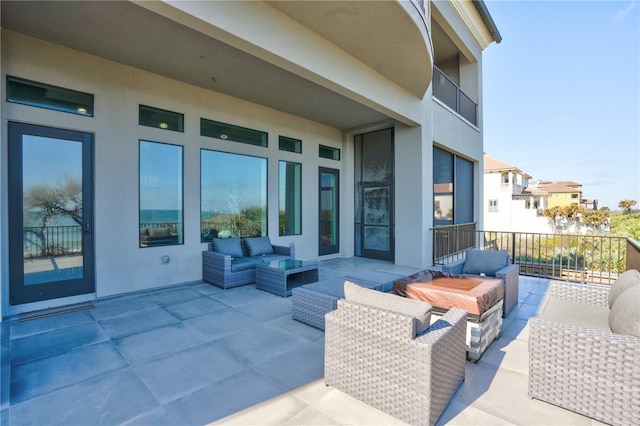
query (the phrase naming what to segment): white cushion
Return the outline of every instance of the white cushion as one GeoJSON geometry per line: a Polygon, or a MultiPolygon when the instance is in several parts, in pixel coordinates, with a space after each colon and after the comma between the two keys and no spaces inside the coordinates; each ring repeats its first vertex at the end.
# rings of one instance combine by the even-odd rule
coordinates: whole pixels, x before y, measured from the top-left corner
{"type": "Polygon", "coordinates": [[[609,307],[612,308],[615,302],[619,296],[621,294],[629,288],[636,285],[640,285],[640,272],[634,269],[626,271],[620,275],[612,285],[608,297],[609,307]]]}
{"type": "Polygon", "coordinates": [[[609,315],[609,322],[612,332],[618,334],[622,334],[634,336],[640,338],[640,286],[636,285],[629,288],[619,295],[612,308],[609,315]]]}
{"type": "Polygon", "coordinates": [[[398,313],[412,316],[416,321],[416,334],[423,332],[429,327],[432,307],[429,303],[422,301],[404,298],[390,293],[386,293],[362,287],[350,281],[344,281],[344,292],[346,300],[398,313]]]}

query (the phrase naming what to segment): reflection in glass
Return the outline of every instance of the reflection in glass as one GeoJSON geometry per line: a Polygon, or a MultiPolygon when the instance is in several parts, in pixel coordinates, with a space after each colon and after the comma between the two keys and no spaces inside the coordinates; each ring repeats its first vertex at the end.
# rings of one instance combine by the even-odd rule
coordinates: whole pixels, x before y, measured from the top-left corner
{"type": "Polygon", "coordinates": [[[301,190],[302,186],[301,177],[301,164],[283,161],[279,161],[279,235],[297,235],[301,234],[301,221],[302,217],[301,210],[301,190]]]}
{"type": "Polygon", "coordinates": [[[145,141],[140,141],[139,195],[140,199],[139,216],[139,242],[141,247],[183,244],[183,147],[175,145],[145,141]]]}
{"type": "Polygon", "coordinates": [[[82,232],[83,216],[82,183],[82,142],[28,135],[24,135],[22,143],[23,221],[24,285],[29,285],[80,278],[83,278],[83,251],[82,232]]]}
{"type": "Polygon", "coordinates": [[[93,116],[94,102],[94,96],[90,94],[50,85],[9,76],[7,78],[7,100],[11,102],[69,113],[87,116],[93,116]]]}
{"type": "Polygon", "coordinates": [[[453,159],[453,154],[434,146],[433,172],[434,192],[434,225],[444,225],[453,224],[454,211],[453,198],[453,184],[454,180],[453,159]]]}
{"type": "Polygon", "coordinates": [[[263,158],[241,155],[202,149],[201,154],[201,219],[202,241],[210,241],[214,238],[267,236],[267,160],[263,158]]]}
{"type": "Polygon", "coordinates": [[[320,169],[320,204],[319,208],[320,218],[319,222],[320,228],[320,247],[319,254],[322,255],[339,252],[338,241],[338,171],[329,169],[320,169]]]}

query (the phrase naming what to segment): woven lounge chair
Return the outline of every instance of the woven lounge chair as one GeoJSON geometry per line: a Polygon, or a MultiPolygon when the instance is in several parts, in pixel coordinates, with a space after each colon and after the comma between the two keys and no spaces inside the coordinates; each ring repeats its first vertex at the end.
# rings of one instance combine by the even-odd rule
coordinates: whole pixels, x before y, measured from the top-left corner
{"type": "Polygon", "coordinates": [[[416,320],[412,316],[341,299],[336,310],[326,315],[325,349],[325,383],[412,425],[431,425],[435,423],[464,379],[465,369],[465,338],[467,314],[464,310],[452,309],[422,333],[416,334],[416,320]]]}

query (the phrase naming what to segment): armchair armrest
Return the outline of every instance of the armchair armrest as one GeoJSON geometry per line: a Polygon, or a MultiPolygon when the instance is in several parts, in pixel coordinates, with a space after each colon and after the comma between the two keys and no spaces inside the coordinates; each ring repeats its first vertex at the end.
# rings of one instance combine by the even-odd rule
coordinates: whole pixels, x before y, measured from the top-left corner
{"type": "Polygon", "coordinates": [[[461,259],[459,260],[442,266],[442,272],[452,274],[460,274],[461,275],[465,259],[461,259]]]}
{"type": "Polygon", "coordinates": [[[599,306],[608,307],[608,299],[610,288],[609,286],[589,284],[584,284],[564,282],[551,281],[549,287],[549,297],[564,300],[583,303],[585,304],[599,306]]]}

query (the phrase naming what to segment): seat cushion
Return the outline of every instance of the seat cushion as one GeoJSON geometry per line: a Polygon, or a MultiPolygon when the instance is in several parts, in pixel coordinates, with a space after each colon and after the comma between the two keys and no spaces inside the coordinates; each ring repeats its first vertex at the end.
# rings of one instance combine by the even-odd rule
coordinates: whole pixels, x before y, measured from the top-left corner
{"type": "Polygon", "coordinates": [[[212,242],[213,244],[214,251],[224,254],[229,255],[235,258],[240,258],[244,256],[242,249],[240,238],[234,237],[236,238],[227,238],[223,239],[219,238],[214,238],[212,242]]]}
{"type": "Polygon", "coordinates": [[[609,308],[606,306],[587,305],[583,303],[551,298],[549,298],[543,310],[537,317],[543,319],[607,332],[612,332],[609,323],[609,308]]]}
{"type": "Polygon", "coordinates": [[[612,285],[608,297],[609,307],[612,308],[618,297],[625,291],[631,287],[635,285],[640,285],[640,272],[634,269],[626,271],[620,275],[612,285]]]}
{"type": "Polygon", "coordinates": [[[496,272],[503,268],[509,264],[509,256],[507,250],[481,250],[471,249],[466,251],[465,259],[462,271],[463,274],[468,274],[479,275],[484,274],[488,276],[495,276],[496,272]]]}
{"type": "Polygon", "coordinates": [[[640,338],[640,285],[636,285],[629,288],[620,294],[611,309],[609,316],[609,322],[612,332],[618,334],[622,334],[634,336],[640,338]]]}
{"type": "Polygon", "coordinates": [[[429,328],[432,309],[431,304],[421,301],[409,299],[398,296],[391,293],[387,293],[362,287],[350,281],[344,281],[344,288],[345,300],[354,302],[373,307],[411,316],[416,320],[416,335],[422,332],[429,328]]]}
{"type": "Polygon", "coordinates": [[[272,245],[270,241],[269,237],[252,237],[250,238],[245,238],[244,241],[250,256],[257,256],[269,254],[273,254],[274,252],[272,245]]]}

